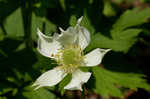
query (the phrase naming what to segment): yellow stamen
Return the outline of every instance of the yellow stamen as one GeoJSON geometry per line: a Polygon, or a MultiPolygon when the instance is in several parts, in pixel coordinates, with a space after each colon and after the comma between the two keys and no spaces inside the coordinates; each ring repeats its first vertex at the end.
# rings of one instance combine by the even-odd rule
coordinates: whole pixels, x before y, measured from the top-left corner
{"type": "Polygon", "coordinates": [[[56,60],[58,64],[62,69],[63,70],[65,71],[63,72],[70,73],[71,73],[79,67],[82,66],[84,57],[83,54],[82,50],[81,50],[80,46],[74,45],[69,45],[67,46],[63,49],[58,52],[55,56],[56,60]]]}

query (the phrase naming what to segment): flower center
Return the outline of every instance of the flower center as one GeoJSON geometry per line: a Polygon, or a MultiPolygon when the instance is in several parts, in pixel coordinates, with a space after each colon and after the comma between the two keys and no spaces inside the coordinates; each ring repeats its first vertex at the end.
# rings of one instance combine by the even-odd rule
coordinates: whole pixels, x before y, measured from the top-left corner
{"type": "Polygon", "coordinates": [[[63,63],[67,65],[72,64],[77,64],[79,60],[80,56],[78,52],[78,50],[72,49],[67,49],[65,50],[64,51],[62,56],[63,62],[63,63]]]}
{"type": "Polygon", "coordinates": [[[64,49],[60,51],[58,57],[59,55],[58,60],[59,61],[57,61],[59,65],[60,66],[61,66],[64,71],[68,73],[70,73],[77,69],[78,67],[82,66],[84,57],[83,57],[81,48],[79,46],[71,45],[64,48],[64,49]]]}

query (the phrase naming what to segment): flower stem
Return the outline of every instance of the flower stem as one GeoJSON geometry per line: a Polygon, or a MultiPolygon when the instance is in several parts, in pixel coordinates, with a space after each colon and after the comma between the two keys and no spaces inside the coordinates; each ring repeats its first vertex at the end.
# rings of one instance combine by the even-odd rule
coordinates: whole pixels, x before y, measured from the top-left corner
{"type": "Polygon", "coordinates": [[[30,2],[24,1],[23,5],[22,6],[22,13],[24,26],[24,30],[25,36],[24,36],[26,47],[27,49],[31,49],[33,46],[32,38],[31,31],[31,26],[32,12],[32,6],[30,2]]]}
{"type": "Polygon", "coordinates": [[[85,94],[85,89],[83,85],[83,90],[81,95],[81,99],[86,99],[85,94]]]}

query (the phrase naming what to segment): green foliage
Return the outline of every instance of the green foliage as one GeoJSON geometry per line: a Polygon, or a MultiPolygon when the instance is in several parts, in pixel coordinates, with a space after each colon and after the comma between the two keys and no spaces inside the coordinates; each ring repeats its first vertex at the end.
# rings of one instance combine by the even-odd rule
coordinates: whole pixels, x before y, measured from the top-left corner
{"type": "Polygon", "coordinates": [[[37,90],[36,91],[30,88],[30,86],[24,89],[26,90],[23,92],[23,96],[26,98],[31,99],[60,99],[58,98],[52,93],[47,89],[43,88],[41,88],[37,90]]]}
{"type": "Polygon", "coordinates": [[[7,36],[11,37],[15,37],[13,38],[18,37],[23,37],[24,35],[23,23],[21,9],[19,8],[17,9],[11,14],[7,17],[4,23],[4,27],[6,31],[6,32],[8,35],[7,36]]]}
{"type": "Polygon", "coordinates": [[[103,14],[106,16],[110,17],[111,16],[115,16],[116,14],[116,13],[112,5],[111,6],[111,1],[109,0],[104,0],[104,5],[103,14]]]}
{"type": "Polygon", "coordinates": [[[72,75],[73,74],[68,74],[60,83],[59,82],[58,89],[61,93],[63,95],[65,91],[64,87],[71,81],[72,75]]]}
{"type": "Polygon", "coordinates": [[[77,21],[75,14],[74,16],[73,14],[70,18],[69,24],[72,26],[75,26],[77,21]]]}
{"type": "Polygon", "coordinates": [[[118,40],[114,40],[110,39],[107,37],[99,33],[98,35],[98,33],[92,37],[92,41],[90,45],[88,46],[87,50],[90,50],[98,47],[101,48],[110,48],[115,51],[125,51],[126,52],[131,46],[132,45],[134,44],[131,42],[132,40],[131,41],[127,41],[123,40],[124,41],[118,40]]]}
{"type": "Polygon", "coordinates": [[[143,29],[137,28],[133,28],[133,26],[137,26],[144,23],[150,16],[150,8],[147,8],[145,9],[141,11],[140,11],[137,9],[129,10],[127,11],[122,15],[121,16],[116,22],[113,26],[111,30],[110,29],[111,37],[113,38],[109,38],[103,35],[102,35],[99,33],[93,36],[92,39],[91,46],[90,44],[89,49],[92,49],[97,47],[104,48],[110,48],[115,51],[117,51],[128,52],[129,50],[137,40],[137,37],[142,30],[143,29]]]}
{"type": "MultiPolygon", "coordinates": [[[[113,29],[111,31],[112,33],[111,34],[114,34],[122,31],[128,28],[139,25],[145,23],[150,16],[150,8],[146,8],[141,11],[137,8],[134,8],[136,9],[126,11],[122,16],[121,14],[121,16],[113,26],[113,29]]],[[[111,36],[114,37],[113,35],[111,36]]]]}
{"type": "MultiPolygon", "coordinates": [[[[88,11],[84,10],[84,14],[82,16],[78,17],[79,18],[83,16],[83,18],[81,22],[81,26],[83,26],[87,28],[91,34],[94,34],[95,30],[91,22],[90,23],[90,19],[88,17],[87,12],[88,11]]],[[[70,24],[68,25],[75,26],[77,22],[77,17],[74,15],[73,14],[70,18],[69,23],[70,24]]]]}
{"type": "Polygon", "coordinates": [[[121,88],[127,88],[137,91],[138,88],[143,88],[149,91],[150,91],[150,85],[147,83],[145,79],[143,79],[144,75],[140,74],[128,73],[122,73],[110,71],[102,68],[96,67],[95,66],[92,70],[96,81],[95,82],[95,86],[94,90],[95,92],[100,94],[106,97],[107,99],[109,96],[109,95],[117,97],[123,97],[123,92],[122,94],[121,88]]]}
{"type": "MultiPolygon", "coordinates": [[[[141,72],[145,72],[149,69],[145,69],[146,65],[144,63],[146,58],[149,54],[145,49],[150,47],[149,40],[145,40],[144,36],[149,39],[150,35],[148,20],[150,17],[150,8],[145,8],[141,10],[139,8],[129,9],[121,9],[121,4],[122,4],[124,0],[112,0],[120,5],[119,9],[111,4],[113,3],[106,0],[97,0],[81,1],[77,2],[74,0],[69,1],[69,0],[26,0],[0,0],[0,99],[53,99],[64,98],[65,95],[70,95],[64,90],[64,86],[68,84],[72,78],[71,74],[67,75],[56,87],[51,87],[41,88],[35,91],[31,86],[36,79],[43,73],[57,66],[57,62],[41,55],[36,49],[37,45],[37,28],[47,35],[53,35],[54,31],[59,33],[58,27],[65,29],[69,26],[75,26],[77,19],[83,16],[83,21],[82,19],[81,25],[87,28],[91,34],[91,43],[86,50],[86,53],[93,49],[98,47],[101,48],[109,48],[113,50],[107,54],[113,54],[119,56],[124,57],[122,58],[117,58],[112,55],[111,58],[108,56],[113,62],[107,63],[108,58],[106,57],[103,62],[104,68],[95,67],[91,69],[91,68],[81,68],[82,71],[87,72],[92,71],[94,79],[91,78],[91,84],[85,87],[92,89],[97,93],[107,98],[110,96],[123,97],[125,89],[131,89],[137,91],[139,87],[150,91],[150,87],[147,83],[143,74],[127,73],[123,73],[120,71],[114,72],[112,68],[108,70],[107,65],[116,66],[115,68],[122,68],[122,66],[130,71],[132,71],[129,67],[135,68],[132,64],[136,66],[140,65],[141,72]],[[26,46],[32,42],[31,49],[26,46]],[[91,86],[95,81],[95,87],[91,86]],[[123,14],[119,18],[118,17],[119,14],[123,14]],[[125,54],[119,53],[117,52],[125,52],[125,54]],[[114,61],[118,60],[115,64],[114,62],[114,61]],[[106,17],[108,16],[114,16],[112,17],[106,17]],[[140,44],[143,44],[141,48],[140,44]],[[143,49],[143,45],[146,46],[143,49]],[[124,66],[128,64],[130,66],[124,66]],[[119,11],[121,13],[116,13],[119,11]],[[137,43],[136,41],[140,39],[137,43]],[[130,49],[134,48],[135,50],[130,49]],[[147,56],[143,56],[146,54],[147,56]]],[[[128,0],[125,2],[133,3],[134,0],[128,0]]],[[[148,0],[141,1],[148,2],[148,0]]],[[[133,70],[138,71],[137,68],[133,70]]]]}
{"type": "Polygon", "coordinates": [[[32,29],[32,36],[34,40],[36,40],[37,34],[36,35],[37,29],[38,28],[44,33],[45,33],[50,36],[50,35],[56,31],[56,25],[51,22],[44,17],[42,17],[36,16],[33,12],[32,15],[32,27],[31,25],[32,29]]]}
{"type": "MultiPolygon", "coordinates": [[[[87,28],[91,34],[94,34],[95,32],[94,26],[92,24],[87,14],[88,11],[86,10],[84,10],[83,19],[81,22],[81,25],[87,28]]],[[[81,16],[80,15],[80,17],[81,17],[81,16]]]]}
{"type": "MultiPolygon", "coordinates": [[[[94,34],[95,30],[90,21],[87,15],[87,11],[85,9],[84,13],[83,18],[81,22],[81,26],[83,26],[87,28],[90,32],[92,34],[94,34]]],[[[70,18],[69,23],[71,26],[75,26],[77,24],[77,17],[74,15],[73,14],[70,18]]],[[[81,16],[79,17],[78,18],[83,17],[81,16]]]]}
{"type": "Polygon", "coordinates": [[[65,1],[66,0],[59,0],[61,6],[64,11],[66,10],[65,1]]]}

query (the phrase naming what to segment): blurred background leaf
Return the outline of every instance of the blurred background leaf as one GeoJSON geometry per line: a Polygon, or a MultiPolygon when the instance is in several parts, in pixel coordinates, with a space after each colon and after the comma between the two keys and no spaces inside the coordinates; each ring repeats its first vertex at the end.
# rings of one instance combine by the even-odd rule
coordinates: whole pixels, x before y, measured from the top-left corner
{"type": "Polygon", "coordinates": [[[25,92],[23,92],[23,96],[26,98],[33,99],[38,99],[36,98],[41,99],[60,99],[58,98],[52,93],[48,90],[43,88],[38,89],[37,91],[32,91],[34,90],[30,88],[30,85],[28,88],[27,87],[25,92]]]}

